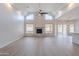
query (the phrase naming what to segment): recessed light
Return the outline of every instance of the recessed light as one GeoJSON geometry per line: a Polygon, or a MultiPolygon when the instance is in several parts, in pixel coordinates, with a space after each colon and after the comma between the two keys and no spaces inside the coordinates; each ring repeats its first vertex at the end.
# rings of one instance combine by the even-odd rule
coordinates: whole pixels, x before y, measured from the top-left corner
{"type": "Polygon", "coordinates": [[[68,8],[68,9],[72,9],[74,7],[74,3],[69,3],[68,8]]]}
{"type": "Polygon", "coordinates": [[[5,4],[8,8],[9,9],[13,9],[13,8],[10,3],[5,3],[5,4]]]}

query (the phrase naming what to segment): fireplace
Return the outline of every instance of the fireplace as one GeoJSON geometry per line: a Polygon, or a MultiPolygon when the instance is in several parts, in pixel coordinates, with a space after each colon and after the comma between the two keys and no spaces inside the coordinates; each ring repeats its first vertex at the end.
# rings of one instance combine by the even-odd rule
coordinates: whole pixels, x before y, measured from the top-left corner
{"type": "Polygon", "coordinates": [[[42,34],[42,28],[37,28],[36,31],[37,34],[42,34]]]}

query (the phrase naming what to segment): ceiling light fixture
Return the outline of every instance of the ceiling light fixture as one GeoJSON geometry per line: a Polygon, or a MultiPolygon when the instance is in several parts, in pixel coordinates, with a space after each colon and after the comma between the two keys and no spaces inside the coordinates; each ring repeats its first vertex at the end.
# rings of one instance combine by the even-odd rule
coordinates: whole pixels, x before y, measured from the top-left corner
{"type": "Polygon", "coordinates": [[[39,7],[38,12],[38,14],[42,16],[46,14],[48,14],[48,12],[44,12],[44,10],[42,10],[40,2],[38,6],[39,7]]]}
{"type": "Polygon", "coordinates": [[[5,4],[8,8],[9,9],[13,9],[12,5],[9,3],[5,3],[5,4]]]}
{"type": "Polygon", "coordinates": [[[69,10],[73,8],[74,8],[74,4],[76,3],[69,3],[68,8],[69,10]]]}

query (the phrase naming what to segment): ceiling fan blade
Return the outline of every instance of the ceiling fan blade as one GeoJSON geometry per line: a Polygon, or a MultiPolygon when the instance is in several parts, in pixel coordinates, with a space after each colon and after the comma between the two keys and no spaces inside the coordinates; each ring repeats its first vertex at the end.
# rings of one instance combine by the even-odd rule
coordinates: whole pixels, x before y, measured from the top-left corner
{"type": "Polygon", "coordinates": [[[43,13],[39,13],[42,14],[49,14],[46,12],[41,12],[43,13]]]}

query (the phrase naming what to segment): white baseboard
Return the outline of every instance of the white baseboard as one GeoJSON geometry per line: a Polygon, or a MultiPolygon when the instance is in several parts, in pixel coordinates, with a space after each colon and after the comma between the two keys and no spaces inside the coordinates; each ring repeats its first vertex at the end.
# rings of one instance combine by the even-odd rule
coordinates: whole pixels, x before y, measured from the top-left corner
{"type": "Polygon", "coordinates": [[[18,40],[24,37],[23,33],[22,35],[19,35],[16,39],[9,42],[8,43],[1,46],[0,49],[16,41],[17,40],[18,40]]]}

